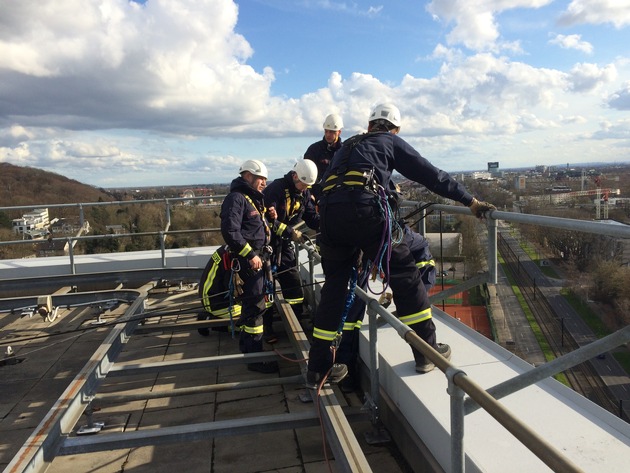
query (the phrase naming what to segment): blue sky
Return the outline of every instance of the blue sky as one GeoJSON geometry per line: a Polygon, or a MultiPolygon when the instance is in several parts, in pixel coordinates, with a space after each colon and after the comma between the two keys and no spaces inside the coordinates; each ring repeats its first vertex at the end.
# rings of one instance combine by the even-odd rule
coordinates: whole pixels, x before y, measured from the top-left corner
{"type": "Polygon", "coordinates": [[[201,184],[231,181],[243,160],[260,158],[268,165],[272,179],[284,175],[312,142],[322,138],[322,122],[329,112],[341,113],[345,122],[342,138],[365,131],[367,117],[373,105],[388,100],[398,104],[403,116],[401,135],[437,166],[450,172],[485,169],[488,161],[499,161],[502,169],[542,164],[577,165],[591,161],[630,162],[630,0],[441,0],[425,1],[391,0],[384,2],[317,0],[153,0],[131,2],[126,0],[0,0],[0,162],[40,168],[100,187],[201,184]]]}

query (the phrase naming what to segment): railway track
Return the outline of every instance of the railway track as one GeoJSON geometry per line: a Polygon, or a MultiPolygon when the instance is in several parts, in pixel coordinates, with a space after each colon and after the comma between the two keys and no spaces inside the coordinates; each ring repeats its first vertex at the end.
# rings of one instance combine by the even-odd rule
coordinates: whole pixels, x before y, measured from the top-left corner
{"type": "MultiPolygon", "coordinates": [[[[518,286],[555,357],[561,356],[577,349],[579,345],[571,333],[564,325],[564,321],[555,312],[542,292],[536,285],[534,281],[521,265],[519,255],[499,232],[498,239],[498,249],[506,264],[508,270],[518,286]]],[[[589,361],[578,365],[564,372],[572,389],[611,412],[616,414],[618,407],[617,401],[589,361]]]]}

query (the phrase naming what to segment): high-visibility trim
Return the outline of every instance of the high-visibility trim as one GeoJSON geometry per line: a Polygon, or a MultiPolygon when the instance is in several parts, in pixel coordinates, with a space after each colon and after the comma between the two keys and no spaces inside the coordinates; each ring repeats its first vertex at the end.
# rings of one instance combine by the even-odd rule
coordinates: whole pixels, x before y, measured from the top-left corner
{"type": "Polygon", "coordinates": [[[246,257],[252,250],[252,248],[249,243],[246,243],[242,250],[239,252],[239,256],[246,257]]]}
{"type": "Polygon", "coordinates": [[[327,341],[333,341],[336,337],[338,332],[334,331],[329,331],[325,330],[315,327],[313,331],[313,337],[316,338],[327,341]]]}
{"type": "Polygon", "coordinates": [[[291,305],[295,305],[300,304],[304,302],[304,297],[299,298],[289,299],[288,298],[284,300],[287,302],[291,305]]]}
{"type": "Polygon", "coordinates": [[[287,227],[287,225],[283,223],[280,223],[275,231],[275,233],[279,236],[281,236],[283,234],[287,227]]]}
{"type": "Polygon", "coordinates": [[[324,192],[328,191],[339,185],[353,186],[357,186],[362,187],[367,185],[367,179],[366,175],[364,171],[349,171],[344,174],[340,175],[334,174],[330,175],[326,180],[323,189],[324,192]]]}
{"type": "Polygon", "coordinates": [[[203,294],[202,301],[203,305],[207,312],[211,312],[210,296],[209,298],[208,294],[210,289],[218,271],[219,265],[221,262],[221,256],[215,251],[211,257],[214,263],[211,268],[203,286],[203,294]]]}
{"type": "Polygon", "coordinates": [[[417,313],[399,317],[399,320],[403,323],[408,326],[428,320],[432,318],[431,308],[430,307],[426,309],[417,313]]]}
{"type": "Polygon", "coordinates": [[[344,331],[352,331],[356,329],[360,329],[362,326],[362,321],[357,321],[355,322],[345,322],[343,328],[344,331]]]}
{"type": "Polygon", "coordinates": [[[274,301],[266,301],[265,304],[265,308],[269,309],[269,308],[273,307],[274,303],[274,301]]]}
{"type": "Polygon", "coordinates": [[[429,260],[427,261],[418,261],[416,264],[416,266],[420,269],[429,266],[435,267],[435,261],[433,260],[429,260]]]}
{"type": "Polygon", "coordinates": [[[223,309],[208,311],[211,315],[221,318],[230,318],[230,311],[231,313],[231,317],[236,317],[240,316],[242,307],[239,303],[232,306],[231,312],[229,307],[223,309]]]}
{"type": "Polygon", "coordinates": [[[254,327],[244,325],[240,327],[242,328],[241,329],[247,333],[250,334],[254,335],[263,334],[263,330],[264,330],[262,325],[254,327]]]}

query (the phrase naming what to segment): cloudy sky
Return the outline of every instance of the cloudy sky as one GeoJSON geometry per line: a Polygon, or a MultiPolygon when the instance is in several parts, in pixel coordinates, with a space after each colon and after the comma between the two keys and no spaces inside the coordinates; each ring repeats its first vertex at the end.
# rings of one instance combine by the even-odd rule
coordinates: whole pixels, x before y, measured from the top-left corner
{"type": "Polygon", "coordinates": [[[45,169],[96,186],[107,187],[230,182],[245,159],[261,159],[268,165],[272,179],[283,175],[312,142],[322,139],[322,122],[329,112],[341,113],[345,123],[342,138],[364,131],[370,109],[379,102],[393,101],[404,115],[401,135],[437,166],[450,172],[485,169],[488,161],[499,161],[502,169],[543,164],[577,165],[594,161],[630,163],[630,0],[372,0],[145,0],[0,0],[0,162],[45,169]]]}

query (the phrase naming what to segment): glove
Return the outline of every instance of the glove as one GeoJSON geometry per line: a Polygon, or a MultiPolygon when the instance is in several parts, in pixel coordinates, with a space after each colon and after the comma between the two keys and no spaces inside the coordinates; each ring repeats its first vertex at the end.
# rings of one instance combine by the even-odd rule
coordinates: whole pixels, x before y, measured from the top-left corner
{"type": "Polygon", "coordinates": [[[474,197],[472,202],[469,206],[472,214],[479,219],[483,219],[485,212],[492,210],[496,210],[496,207],[492,204],[483,201],[479,201],[474,197]]]}
{"type": "Polygon", "coordinates": [[[243,288],[244,282],[237,272],[234,272],[233,277],[233,295],[236,299],[237,298],[243,295],[243,288]]]}
{"type": "Polygon", "coordinates": [[[291,240],[297,243],[304,243],[304,238],[301,231],[300,231],[296,229],[291,229],[293,230],[291,234],[291,240]]]}

